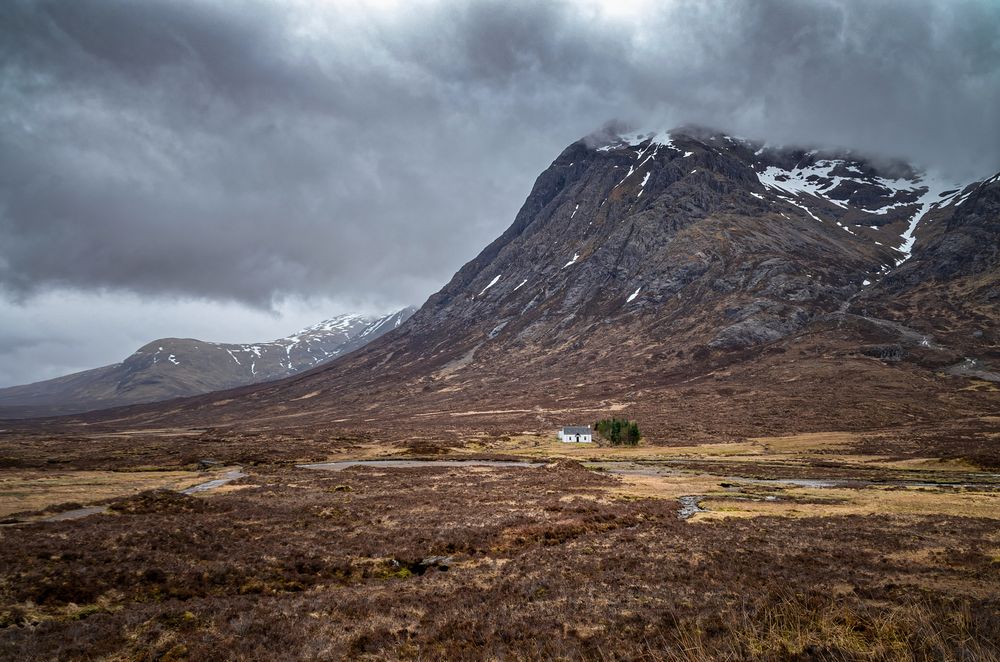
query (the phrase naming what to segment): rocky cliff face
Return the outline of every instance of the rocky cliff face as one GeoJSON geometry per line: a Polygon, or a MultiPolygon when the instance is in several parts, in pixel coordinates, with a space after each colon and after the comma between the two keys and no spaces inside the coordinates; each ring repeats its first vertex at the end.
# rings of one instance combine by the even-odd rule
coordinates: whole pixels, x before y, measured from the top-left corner
{"type": "Polygon", "coordinates": [[[147,344],[120,363],[28,385],[0,389],[0,419],[67,413],[169,399],[278,379],[295,374],[348,353],[400,326],[414,311],[413,307],[380,317],[349,314],[329,319],[282,339],[254,344],[234,344],[207,342],[194,339],[164,338],[147,344]]]}
{"type": "Polygon", "coordinates": [[[1000,318],[1000,174],[968,188],[960,202],[944,210],[921,227],[921,238],[914,248],[912,259],[889,272],[878,284],[853,301],[852,310],[910,325],[920,330],[922,337],[919,346],[911,348],[911,356],[922,359],[928,367],[943,367],[947,372],[975,376],[994,381],[1000,380],[1000,334],[997,323],[1000,318]]]}
{"type": "Polygon", "coordinates": [[[589,345],[594,336],[615,343],[608,330],[640,325],[644,336],[683,351],[697,347],[721,350],[743,349],[784,338],[842,307],[907,262],[925,219],[974,213],[968,205],[971,187],[942,182],[897,162],[877,165],[854,155],[766,147],[703,130],[686,130],[665,134],[620,136],[601,146],[583,140],[569,147],[538,180],[512,227],[465,267],[415,315],[407,330],[412,337],[450,337],[452,342],[432,350],[446,355],[457,337],[493,362],[526,349],[531,356],[544,356],[530,347],[553,348],[566,344],[589,345]]]}
{"type": "Polygon", "coordinates": [[[642,417],[651,432],[692,437],[815,429],[844,429],[977,412],[997,397],[964,391],[943,371],[972,357],[980,374],[991,375],[998,340],[988,321],[997,319],[997,179],[969,184],[946,182],[901,163],[874,161],[855,154],[765,146],[710,131],[689,128],[666,133],[593,136],[570,145],[538,179],[514,222],[396,331],[341,360],[288,381],[187,403],[184,410],[135,412],[136,421],[238,422],[252,416],[258,426],[291,414],[299,425],[394,425],[436,420],[436,428],[488,415],[491,425],[555,425],[621,409],[642,417]]]}

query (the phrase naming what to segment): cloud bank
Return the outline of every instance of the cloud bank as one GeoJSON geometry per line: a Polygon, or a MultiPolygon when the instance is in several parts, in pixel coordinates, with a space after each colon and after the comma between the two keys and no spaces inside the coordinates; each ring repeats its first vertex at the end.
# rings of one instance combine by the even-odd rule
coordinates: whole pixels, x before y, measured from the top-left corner
{"type": "Polygon", "coordinates": [[[656,129],[692,122],[774,142],[853,148],[977,176],[1000,170],[1000,3],[984,0],[812,0],[620,2],[381,2],[365,9],[346,2],[128,0],[9,1],[0,8],[0,295],[29,307],[46,291],[65,290],[235,302],[266,310],[291,297],[351,298],[386,307],[420,302],[509,224],[537,174],[565,147],[613,117],[656,129]]]}

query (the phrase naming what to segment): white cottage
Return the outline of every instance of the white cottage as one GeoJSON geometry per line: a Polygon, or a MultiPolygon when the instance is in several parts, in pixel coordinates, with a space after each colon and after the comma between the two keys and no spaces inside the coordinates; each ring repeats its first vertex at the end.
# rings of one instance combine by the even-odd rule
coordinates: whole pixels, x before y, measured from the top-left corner
{"type": "Polygon", "coordinates": [[[590,426],[582,427],[569,426],[561,428],[560,437],[562,442],[583,443],[587,443],[592,442],[592,431],[590,426]]]}

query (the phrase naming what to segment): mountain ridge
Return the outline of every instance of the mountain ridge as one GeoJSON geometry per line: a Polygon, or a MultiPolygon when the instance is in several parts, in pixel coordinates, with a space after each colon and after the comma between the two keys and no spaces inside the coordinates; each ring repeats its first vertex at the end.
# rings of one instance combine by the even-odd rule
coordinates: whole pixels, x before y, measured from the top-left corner
{"type": "Polygon", "coordinates": [[[357,349],[403,323],[415,309],[410,307],[382,316],[344,314],[326,320],[279,339],[257,343],[220,343],[188,338],[162,338],[145,344],[121,362],[34,383],[0,389],[0,418],[19,418],[65,414],[171,399],[284,378],[311,368],[357,349]]]}

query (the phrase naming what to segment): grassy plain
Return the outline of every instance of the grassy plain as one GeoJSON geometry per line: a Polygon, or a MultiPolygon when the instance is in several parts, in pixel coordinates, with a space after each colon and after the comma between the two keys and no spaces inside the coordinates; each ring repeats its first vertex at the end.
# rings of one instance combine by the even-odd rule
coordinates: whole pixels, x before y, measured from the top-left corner
{"type": "Polygon", "coordinates": [[[991,469],[960,457],[921,456],[901,451],[894,434],[866,435],[841,432],[749,439],[732,443],[614,448],[561,444],[548,432],[518,434],[470,433],[438,446],[367,438],[208,438],[203,431],[169,430],[93,439],[86,445],[58,439],[5,444],[0,484],[33,491],[34,504],[104,502],[109,512],[69,521],[23,521],[0,528],[0,659],[630,659],[661,660],[758,659],[1000,659],[1000,480],[991,469]],[[356,467],[335,472],[297,468],[301,462],[392,457],[489,457],[546,460],[540,467],[356,467]],[[200,454],[245,470],[248,476],[229,487],[191,497],[173,491],[207,477],[196,470],[200,454]],[[681,520],[679,497],[696,497],[703,511],[681,520]]]}
{"type": "Polygon", "coordinates": [[[54,471],[27,470],[23,471],[0,471],[0,518],[20,512],[40,511],[69,504],[92,504],[149,490],[163,489],[182,490],[211,479],[212,473],[191,471],[108,471],[66,470],[54,471]]]}

